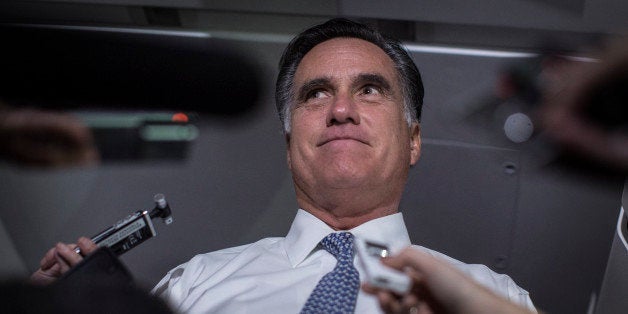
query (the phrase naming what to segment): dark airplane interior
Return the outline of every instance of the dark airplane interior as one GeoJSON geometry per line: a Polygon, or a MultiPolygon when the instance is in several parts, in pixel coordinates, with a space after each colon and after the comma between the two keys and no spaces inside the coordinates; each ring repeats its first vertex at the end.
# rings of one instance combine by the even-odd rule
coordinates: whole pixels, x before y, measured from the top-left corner
{"type": "MultiPolygon", "coordinates": [[[[401,39],[420,70],[426,91],[421,121],[422,151],[420,161],[412,168],[400,207],[413,243],[434,249],[464,262],[484,264],[499,273],[506,273],[528,292],[537,308],[548,313],[624,313],[628,303],[628,248],[624,236],[628,219],[621,208],[627,204],[626,171],[559,150],[546,140],[541,129],[511,129],[513,118],[530,119],[541,97],[533,92],[506,99],[494,96],[503,74],[518,75],[523,68],[525,87],[535,87],[540,57],[553,50],[578,62],[596,62],[593,49],[605,40],[625,35],[628,25],[628,2],[605,0],[403,1],[299,1],[39,0],[27,1],[9,0],[0,2],[0,114],[25,108],[70,113],[90,128],[100,155],[97,164],[59,167],[33,166],[8,157],[0,160],[0,275],[6,278],[23,278],[37,269],[44,253],[57,242],[74,242],[80,235],[91,236],[132,212],[154,208],[153,195],[163,193],[169,202],[174,220],[170,226],[154,220],[157,236],[119,257],[141,286],[151,289],[167,271],[201,253],[252,242],[264,237],[285,236],[297,209],[290,172],[286,165],[285,140],[275,108],[274,87],[280,55],[292,37],[305,28],[335,17],[347,17],[370,25],[401,39]]],[[[623,102],[609,101],[608,110],[598,114],[600,121],[627,130],[625,81],[613,90],[623,102]]]]}

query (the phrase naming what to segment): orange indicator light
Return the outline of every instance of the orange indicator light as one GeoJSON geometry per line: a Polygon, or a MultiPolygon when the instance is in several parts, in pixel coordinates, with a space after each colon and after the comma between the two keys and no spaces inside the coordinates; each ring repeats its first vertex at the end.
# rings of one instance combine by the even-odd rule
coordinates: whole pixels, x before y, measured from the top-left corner
{"type": "Polygon", "coordinates": [[[175,113],[174,115],[173,113],[172,120],[174,122],[182,122],[184,123],[189,121],[189,120],[188,116],[184,113],[175,113]]]}

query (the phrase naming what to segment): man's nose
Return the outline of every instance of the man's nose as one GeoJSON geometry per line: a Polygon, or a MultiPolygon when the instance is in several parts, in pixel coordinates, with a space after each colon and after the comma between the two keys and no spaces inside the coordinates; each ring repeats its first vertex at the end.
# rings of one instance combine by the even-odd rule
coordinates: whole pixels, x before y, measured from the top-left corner
{"type": "Polygon", "coordinates": [[[346,94],[341,93],[334,96],[333,102],[329,108],[327,119],[327,127],[337,124],[351,123],[354,124],[360,124],[360,116],[357,104],[351,96],[346,94]]]}

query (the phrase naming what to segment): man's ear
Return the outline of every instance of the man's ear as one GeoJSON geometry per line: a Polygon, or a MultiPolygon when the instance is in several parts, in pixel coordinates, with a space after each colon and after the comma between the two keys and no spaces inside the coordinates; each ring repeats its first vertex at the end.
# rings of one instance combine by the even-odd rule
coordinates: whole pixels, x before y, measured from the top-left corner
{"type": "Polygon", "coordinates": [[[291,164],[290,145],[290,134],[288,133],[285,134],[286,145],[286,149],[287,165],[289,170],[292,170],[291,164]]]}
{"type": "Polygon", "coordinates": [[[421,142],[420,125],[414,122],[410,128],[410,165],[412,166],[416,164],[420,157],[421,151],[421,142]]]}

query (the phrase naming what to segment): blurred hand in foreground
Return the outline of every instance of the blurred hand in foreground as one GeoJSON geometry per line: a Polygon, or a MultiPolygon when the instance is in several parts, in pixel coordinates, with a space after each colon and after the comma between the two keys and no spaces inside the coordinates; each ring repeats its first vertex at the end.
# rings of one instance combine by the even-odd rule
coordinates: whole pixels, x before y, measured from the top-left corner
{"type": "Polygon", "coordinates": [[[411,278],[412,284],[411,292],[403,296],[397,295],[390,291],[378,289],[365,284],[363,288],[366,292],[376,295],[384,312],[389,313],[410,313],[414,314],[439,313],[461,314],[490,313],[521,314],[529,314],[533,313],[493,293],[469,278],[451,265],[415,248],[409,247],[396,256],[381,259],[383,263],[388,266],[406,272],[411,278]]]}

